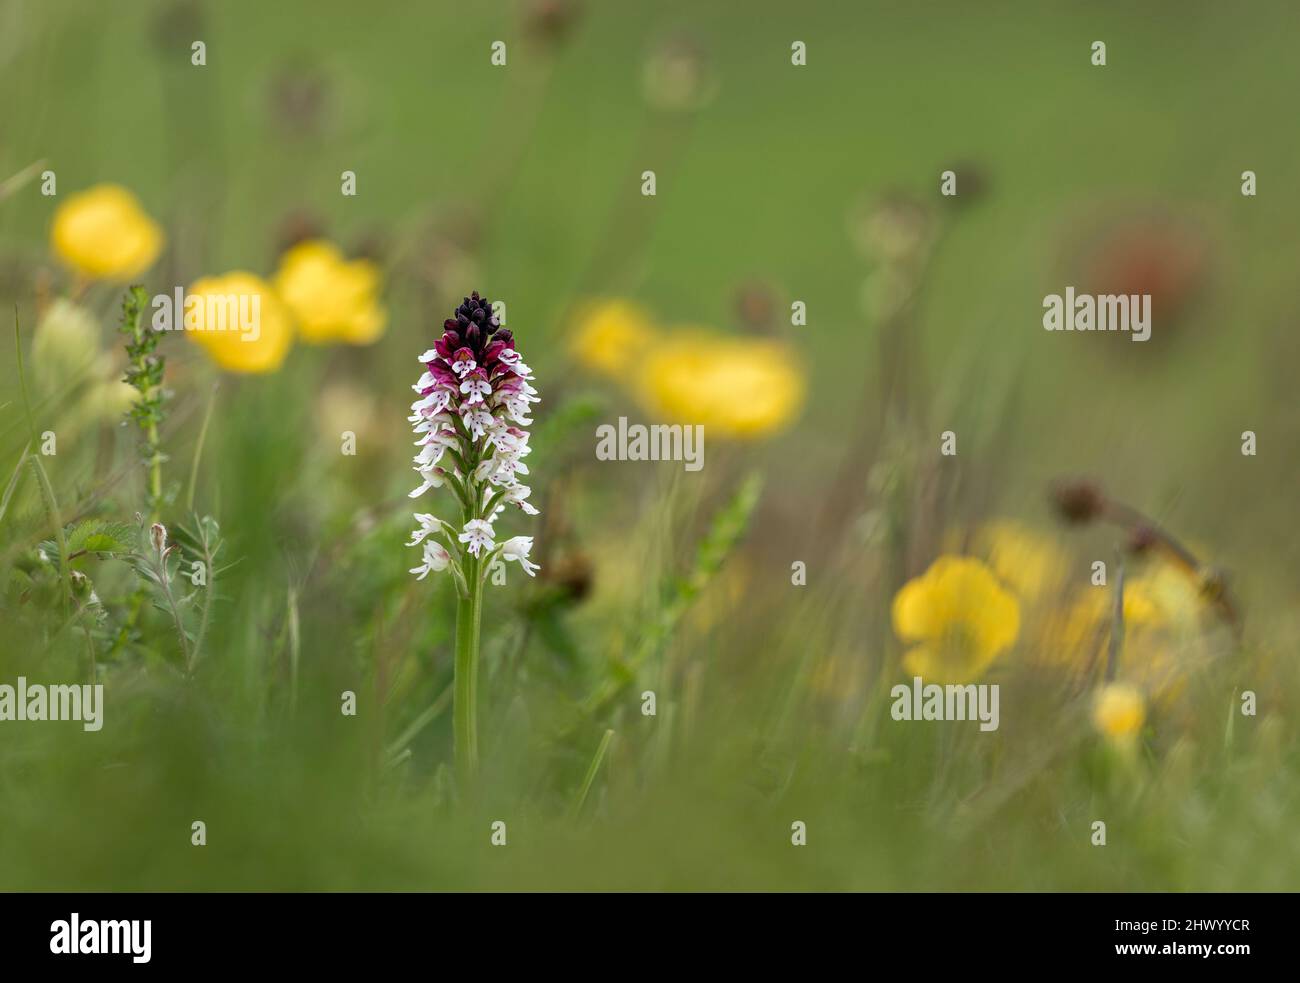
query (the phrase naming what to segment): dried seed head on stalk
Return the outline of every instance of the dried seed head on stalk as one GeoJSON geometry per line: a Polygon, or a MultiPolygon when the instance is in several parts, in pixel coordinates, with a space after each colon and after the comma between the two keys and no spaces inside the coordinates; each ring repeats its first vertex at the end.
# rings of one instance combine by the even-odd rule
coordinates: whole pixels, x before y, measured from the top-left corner
{"type": "Polygon", "coordinates": [[[1051,496],[1053,503],[1061,517],[1070,523],[1084,524],[1099,518],[1105,510],[1106,500],[1099,486],[1085,479],[1065,479],[1052,485],[1051,496]]]}

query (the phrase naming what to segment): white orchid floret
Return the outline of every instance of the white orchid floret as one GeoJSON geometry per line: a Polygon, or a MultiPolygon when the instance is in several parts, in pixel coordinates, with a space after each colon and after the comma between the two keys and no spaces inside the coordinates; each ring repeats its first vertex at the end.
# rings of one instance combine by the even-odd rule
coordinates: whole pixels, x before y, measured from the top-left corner
{"type": "Polygon", "coordinates": [[[445,547],[435,541],[424,542],[423,553],[423,562],[419,567],[411,568],[409,572],[417,575],[417,579],[422,580],[431,572],[439,572],[448,568],[451,562],[451,556],[445,547]]]}
{"type": "Polygon", "coordinates": [[[464,529],[458,537],[459,541],[466,544],[468,550],[472,555],[477,556],[484,550],[490,550],[495,546],[493,526],[488,522],[480,519],[472,519],[465,524],[464,529]]]}
{"type": "Polygon", "coordinates": [[[428,537],[441,531],[447,524],[431,514],[414,513],[414,517],[421,526],[413,532],[411,541],[405,545],[409,546],[415,546],[420,544],[428,537]]]}
{"type": "Polygon", "coordinates": [[[483,403],[484,397],[491,394],[492,387],[485,374],[480,370],[476,370],[467,375],[461,383],[459,389],[463,396],[463,405],[472,405],[483,403]]]}
{"type": "Polygon", "coordinates": [[[462,420],[469,431],[472,439],[477,440],[483,437],[494,423],[494,419],[491,413],[481,407],[475,407],[471,404],[462,404],[461,414],[462,420]]]}
{"type": "Polygon", "coordinates": [[[422,484],[408,494],[408,498],[417,498],[430,488],[442,488],[448,471],[438,467],[426,466],[428,467],[417,467],[413,469],[422,477],[422,484]]]}
{"type": "Polygon", "coordinates": [[[498,455],[492,459],[496,466],[489,479],[494,484],[500,486],[507,486],[515,483],[519,474],[529,474],[529,467],[513,455],[498,455]]]}
{"type": "Polygon", "coordinates": [[[531,487],[517,483],[508,487],[500,500],[503,505],[498,507],[498,511],[502,510],[504,504],[513,504],[520,508],[526,515],[539,515],[539,510],[525,500],[531,495],[531,487]]]}
{"type": "Polygon", "coordinates": [[[505,396],[502,403],[508,415],[517,423],[523,426],[531,425],[532,419],[528,415],[531,411],[529,407],[529,402],[539,402],[537,398],[524,393],[512,393],[505,396]]]}
{"type": "Polygon", "coordinates": [[[507,349],[498,356],[498,360],[517,376],[525,379],[531,377],[532,371],[527,365],[522,362],[521,357],[517,351],[513,349],[507,349]]]}
{"type": "MultiPolygon", "coordinates": [[[[418,446],[438,446],[449,448],[456,446],[458,442],[458,437],[453,429],[440,425],[436,429],[431,428],[418,440],[414,442],[418,446]]],[[[420,432],[417,426],[416,433],[420,432]]]]}
{"type": "Polygon", "coordinates": [[[443,411],[451,404],[452,394],[449,389],[440,387],[413,403],[411,408],[414,415],[410,418],[411,422],[416,422],[424,417],[432,417],[443,411]]]}
{"type": "Polygon", "coordinates": [[[502,542],[499,554],[503,560],[518,562],[529,576],[535,576],[535,572],[540,568],[538,564],[530,562],[528,558],[533,542],[533,537],[517,536],[502,542]]]}
{"type": "Polygon", "coordinates": [[[526,474],[527,468],[510,455],[498,454],[481,462],[475,471],[475,479],[481,481],[485,480],[498,487],[505,487],[513,485],[516,481],[516,472],[522,470],[526,474]]]}
{"type": "Polygon", "coordinates": [[[531,449],[528,444],[529,436],[527,432],[508,425],[503,422],[499,422],[488,434],[487,444],[497,447],[499,452],[522,456],[530,453],[531,449]]]}
{"type": "Polygon", "coordinates": [[[440,442],[433,441],[426,444],[422,447],[420,451],[413,459],[417,464],[427,466],[432,466],[437,464],[447,449],[446,445],[440,442]]]}
{"type": "Polygon", "coordinates": [[[473,357],[473,352],[466,348],[462,348],[454,354],[450,367],[458,376],[463,377],[477,368],[477,364],[473,357]]]}

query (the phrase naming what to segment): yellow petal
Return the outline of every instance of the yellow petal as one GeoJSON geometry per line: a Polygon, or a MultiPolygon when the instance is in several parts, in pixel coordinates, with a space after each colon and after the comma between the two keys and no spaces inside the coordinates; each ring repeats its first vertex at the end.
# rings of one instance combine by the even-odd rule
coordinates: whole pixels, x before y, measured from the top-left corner
{"type": "Polygon", "coordinates": [[[895,595],[892,610],[895,631],[903,640],[924,642],[908,655],[912,665],[925,665],[936,680],[963,681],[982,675],[998,654],[1015,642],[1020,628],[1019,604],[982,562],[969,556],[940,556],[923,575],[910,581],[895,595]]]}
{"type": "Polygon", "coordinates": [[[324,240],[310,240],[295,245],[282,256],[274,281],[275,287],[296,320],[298,333],[303,340],[312,343],[344,342],[354,344],[369,344],[381,336],[387,323],[386,311],[376,302],[382,281],[378,266],[368,259],[347,260],[336,246],[324,240]]]}
{"type": "Polygon", "coordinates": [[[895,595],[892,606],[892,618],[896,634],[902,639],[915,641],[938,636],[942,629],[943,618],[933,598],[933,581],[926,576],[921,576],[906,583],[895,595]]]}
{"type": "Polygon", "coordinates": [[[738,339],[699,328],[680,328],[645,354],[633,387],[648,412],[663,422],[704,425],[706,438],[753,439],[768,436],[791,422],[804,402],[805,376],[795,351],[782,343],[761,339],[738,339]]]}
{"type": "Polygon", "coordinates": [[[656,332],[648,315],[637,305],[625,300],[612,299],[587,303],[578,313],[571,334],[571,351],[580,364],[597,372],[617,378],[628,372],[656,340],[656,332]]]}
{"type": "Polygon", "coordinates": [[[130,191],[118,185],[102,184],[71,196],[57,208],[51,227],[51,242],[54,252],[68,265],[86,278],[126,281],[138,276],[154,262],[162,247],[164,237],[161,228],[145,213],[138,200],[130,191]]]}
{"type": "Polygon", "coordinates": [[[1133,686],[1122,683],[1109,683],[1096,693],[1092,710],[1092,719],[1099,732],[1111,739],[1130,739],[1139,732],[1145,720],[1145,704],[1142,694],[1133,686]]]}
{"type": "Polygon", "coordinates": [[[184,323],[186,336],[204,348],[216,364],[229,371],[243,373],[264,373],[278,370],[291,346],[293,334],[291,317],[272,287],[254,274],[243,271],[234,271],[220,276],[201,279],[187,289],[184,323]]]}

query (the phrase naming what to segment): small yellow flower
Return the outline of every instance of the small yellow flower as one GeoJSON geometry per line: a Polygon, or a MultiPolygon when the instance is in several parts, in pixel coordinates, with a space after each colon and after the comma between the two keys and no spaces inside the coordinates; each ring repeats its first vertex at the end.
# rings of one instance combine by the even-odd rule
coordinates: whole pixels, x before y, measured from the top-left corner
{"type": "Polygon", "coordinates": [[[1017,599],[1001,585],[990,569],[979,560],[961,556],[940,556],[923,575],[906,583],[894,597],[892,611],[895,632],[903,641],[919,643],[905,654],[902,664],[908,673],[936,683],[964,683],[980,677],[998,655],[1016,641],[1021,623],[1017,599]]]}
{"type": "Polygon", "coordinates": [[[1206,605],[1198,590],[1198,583],[1181,566],[1162,563],[1145,576],[1133,582],[1135,588],[1141,591],[1161,613],[1161,620],[1172,629],[1185,633],[1198,630],[1206,605]]]}
{"type": "Polygon", "coordinates": [[[335,245],[325,240],[310,240],[296,244],[281,257],[279,269],[274,278],[275,287],[296,319],[299,336],[309,343],[341,342],[358,345],[370,344],[381,336],[387,324],[387,311],[377,300],[381,285],[379,268],[373,261],[363,258],[348,260],[335,245]]]}
{"type": "MultiPolygon", "coordinates": [[[[1113,616],[1113,588],[1087,587],[1082,589],[1056,625],[1049,646],[1062,661],[1073,661],[1080,651],[1091,652],[1106,645],[1113,616]]],[[[1167,617],[1144,580],[1135,578],[1126,584],[1124,590],[1123,619],[1130,642],[1135,631],[1146,629],[1160,629],[1165,623],[1167,617]]]]}
{"type": "Polygon", "coordinates": [[[578,315],[572,337],[572,351],[579,363],[592,370],[619,379],[632,368],[656,339],[656,332],[650,319],[643,310],[630,302],[618,299],[591,302],[578,315]]]}
{"type": "Polygon", "coordinates": [[[782,342],[765,339],[744,339],[719,335],[700,329],[680,329],[644,356],[636,389],[648,412],[669,423],[702,424],[708,437],[751,439],[764,437],[789,424],[802,406],[806,379],[795,352],[782,342]]]}
{"type": "Polygon", "coordinates": [[[281,365],[292,343],[292,318],[276,293],[260,276],[244,271],[233,271],[220,276],[200,279],[187,289],[184,317],[185,334],[192,340],[202,346],[217,365],[229,371],[241,373],[263,373],[276,371],[281,365]]]}
{"type": "Polygon", "coordinates": [[[1129,742],[1140,732],[1146,717],[1145,702],[1141,693],[1134,687],[1125,683],[1112,682],[1102,687],[1095,695],[1092,710],[1092,720],[1099,733],[1115,742],[1129,742]]]}
{"type": "Polygon", "coordinates": [[[161,228],[145,213],[138,200],[129,190],[114,184],[101,184],[69,197],[55,212],[51,229],[51,241],[54,252],[78,274],[89,279],[124,282],[137,276],[152,265],[162,248],[164,237],[161,228]]]}
{"type": "Polygon", "coordinates": [[[1016,522],[1008,520],[997,520],[983,525],[975,538],[976,550],[987,559],[994,572],[1024,600],[1033,601],[1046,594],[1050,594],[1060,587],[1067,569],[1066,561],[1054,541],[1016,522]]]}

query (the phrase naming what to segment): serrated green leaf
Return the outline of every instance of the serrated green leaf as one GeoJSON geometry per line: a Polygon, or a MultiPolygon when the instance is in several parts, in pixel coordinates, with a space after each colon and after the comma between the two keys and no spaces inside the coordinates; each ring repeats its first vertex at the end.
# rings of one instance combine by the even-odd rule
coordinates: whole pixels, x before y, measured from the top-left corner
{"type": "Polygon", "coordinates": [[[134,528],[128,524],[93,518],[83,521],[69,528],[66,534],[67,545],[70,553],[84,552],[105,553],[127,553],[133,550],[134,528]]]}

